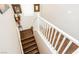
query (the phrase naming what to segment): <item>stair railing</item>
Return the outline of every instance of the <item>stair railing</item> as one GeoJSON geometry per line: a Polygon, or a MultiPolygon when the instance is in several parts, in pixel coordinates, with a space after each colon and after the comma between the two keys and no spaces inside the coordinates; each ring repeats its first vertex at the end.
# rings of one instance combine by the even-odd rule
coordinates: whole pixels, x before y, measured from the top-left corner
{"type": "Polygon", "coordinates": [[[79,41],[76,39],[72,37],[57,27],[51,23],[47,21],[47,20],[42,17],[38,15],[38,31],[42,33],[45,38],[46,36],[47,41],[51,44],[52,47],[51,48],[53,47],[57,52],[59,54],[66,54],[79,53],[79,41]]]}

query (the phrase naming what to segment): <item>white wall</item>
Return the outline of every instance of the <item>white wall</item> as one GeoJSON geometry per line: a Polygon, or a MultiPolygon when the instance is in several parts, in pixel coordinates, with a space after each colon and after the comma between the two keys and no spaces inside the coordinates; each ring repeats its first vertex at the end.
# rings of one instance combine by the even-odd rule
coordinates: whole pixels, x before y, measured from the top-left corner
{"type": "Polygon", "coordinates": [[[23,30],[28,29],[32,27],[34,20],[35,22],[36,16],[34,12],[33,4],[23,4],[22,6],[21,4],[22,11],[21,20],[21,24],[23,28],[23,30]]]}
{"type": "Polygon", "coordinates": [[[42,38],[37,31],[34,31],[34,34],[37,45],[39,50],[40,54],[52,54],[52,50],[50,50],[51,47],[50,46],[46,40],[47,39],[42,39],[42,38]],[[49,49],[49,47],[50,47],[50,48],[49,49]]]}
{"type": "Polygon", "coordinates": [[[22,15],[21,20],[21,24],[23,28],[23,30],[28,29],[32,27],[34,20],[35,22],[36,16],[35,15],[31,16],[26,16],[22,15]]]}
{"type": "MultiPolygon", "coordinates": [[[[0,53],[21,53],[22,51],[21,50],[20,41],[19,32],[18,32],[14,18],[12,8],[9,8],[4,14],[0,14],[0,53]]],[[[10,7],[11,7],[11,6],[10,5],[10,7]]]]}
{"type": "Polygon", "coordinates": [[[76,38],[77,39],[79,39],[79,4],[74,5],[70,4],[71,5],[66,4],[68,5],[65,5],[61,4],[63,5],[53,4],[41,4],[41,16],[45,18],[52,23],[67,33],[72,36],[76,38]]]}
{"type": "Polygon", "coordinates": [[[34,22],[33,27],[33,32],[35,33],[33,33],[38,47],[40,54],[57,54],[56,50],[54,49],[48,41],[44,35],[43,37],[43,35],[39,30],[39,23],[42,24],[44,23],[40,22],[40,19],[38,17],[37,20],[34,22]]]}

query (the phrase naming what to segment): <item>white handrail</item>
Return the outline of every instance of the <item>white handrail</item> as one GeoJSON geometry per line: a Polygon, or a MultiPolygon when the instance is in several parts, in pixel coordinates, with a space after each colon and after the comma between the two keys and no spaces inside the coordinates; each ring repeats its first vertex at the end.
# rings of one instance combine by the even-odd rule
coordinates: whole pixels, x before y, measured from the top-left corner
{"type": "Polygon", "coordinates": [[[42,17],[38,15],[38,18],[43,21],[49,25],[53,27],[58,31],[61,33],[67,38],[79,46],[79,41],[66,33],[51,23],[47,21],[47,20],[42,17]]]}

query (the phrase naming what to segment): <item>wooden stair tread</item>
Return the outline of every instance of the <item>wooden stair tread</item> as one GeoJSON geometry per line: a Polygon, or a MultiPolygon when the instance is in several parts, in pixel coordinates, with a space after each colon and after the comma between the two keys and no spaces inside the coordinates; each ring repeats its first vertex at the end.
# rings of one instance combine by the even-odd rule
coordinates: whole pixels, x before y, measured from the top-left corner
{"type": "Polygon", "coordinates": [[[27,30],[20,31],[21,39],[23,40],[28,38],[33,37],[33,33],[31,29],[27,29],[27,30]]]}
{"type": "Polygon", "coordinates": [[[24,35],[24,37],[22,37],[22,40],[24,40],[29,38],[34,37],[33,34],[27,34],[29,35],[24,35]]]}
{"type": "Polygon", "coordinates": [[[24,45],[22,46],[24,46],[23,49],[25,49],[36,44],[36,42],[31,42],[29,43],[28,43],[24,45]]]}
{"type": "Polygon", "coordinates": [[[30,54],[35,54],[39,52],[38,49],[35,49],[29,52],[27,53],[30,54]]]}
{"type": "Polygon", "coordinates": [[[35,40],[34,38],[29,38],[31,39],[26,39],[23,41],[22,42],[23,45],[27,43],[29,43],[35,40]]]}
{"type": "Polygon", "coordinates": [[[30,47],[26,49],[24,53],[27,53],[35,49],[37,49],[37,45],[30,47]]]}
{"type": "Polygon", "coordinates": [[[28,29],[26,30],[20,31],[21,34],[28,33],[29,33],[33,34],[32,29],[28,29]]]}

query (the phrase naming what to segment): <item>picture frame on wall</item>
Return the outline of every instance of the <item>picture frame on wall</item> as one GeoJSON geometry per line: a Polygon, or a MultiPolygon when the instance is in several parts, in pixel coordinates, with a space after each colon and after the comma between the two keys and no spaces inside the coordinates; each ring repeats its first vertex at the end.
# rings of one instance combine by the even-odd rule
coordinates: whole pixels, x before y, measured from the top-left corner
{"type": "Polygon", "coordinates": [[[18,14],[14,14],[14,18],[17,23],[20,24],[20,15],[18,14]]]}
{"type": "Polygon", "coordinates": [[[22,13],[21,7],[20,4],[12,4],[12,7],[15,14],[19,14],[22,13]]]}
{"type": "Polygon", "coordinates": [[[9,5],[5,4],[0,4],[0,13],[2,14],[6,12],[9,8],[9,5]]]}
{"type": "Polygon", "coordinates": [[[40,4],[34,4],[34,12],[40,12],[40,4]]]}

